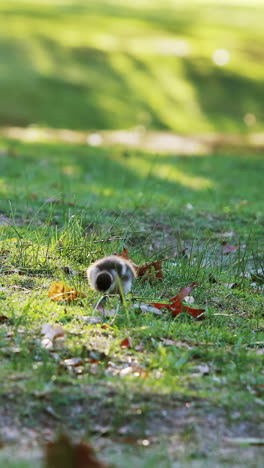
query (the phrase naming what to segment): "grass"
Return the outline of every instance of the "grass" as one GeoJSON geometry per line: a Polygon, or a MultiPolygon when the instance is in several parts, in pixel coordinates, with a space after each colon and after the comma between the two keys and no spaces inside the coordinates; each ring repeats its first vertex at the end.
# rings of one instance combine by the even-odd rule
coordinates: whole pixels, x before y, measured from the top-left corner
{"type": "MultiPolygon", "coordinates": [[[[236,466],[240,455],[240,466],[261,466],[261,448],[250,444],[255,437],[260,444],[263,377],[263,232],[262,189],[263,159],[260,154],[240,155],[172,156],[59,143],[27,143],[4,139],[1,143],[0,170],[0,264],[1,268],[0,315],[4,317],[0,326],[1,384],[0,437],[3,447],[0,457],[0,466],[35,468],[42,465],[39,446],[63,427],[76,439],[89,439],[100,452],[98,456],[119,466],[159,467],[186,466],[236,466]],[[116,317],[105,318],[106,328],[89,322],[86,317],[99,316],[94,307],[99,295],[89,289],[84,273],[89,263],[106,254],[121,250],[128,246],[131,257],[137,263],[178,253],[173,258],[164,262],[164,281],[151,284],[137,280],[125,306],[120,306],[116,317]],[[199,285],[192,291],[197,306],[206,308],[206,320],[200,321],[182,313],[175,319],[166,311],[159,315],[134,308],[134,302],[149,302],[174,296],[180,288],[194,281],[199,285]],[[86,295],[72,303],[52,303],[47,294],[50,283],[61,279],[86,295]],[[43,347],[41,329],[43,322],[62,326],[65,332],[65,340],[58,340],[53,351],[43,347]],[[132,340],[132,348],[122,348],[120,342],[129,335],[132,340]],[[237,246],[236,252],[224,255],[225,244],[237,246]],[[66,359],[80,358],[79,366],[70,365],[66,359]],[[238,445],[234,445],[239,437],[245,440],[238,445]],[[29,444],[37,449],[29,454],[29,444]],[[13,454],[12,443],[16,443],[17,451],[13,454]]],[[[107,308],[116,308],[118,299],[111,299],[107,308]]]]}
{"type": "Polygon", "coordinates": [[[0,94],[1,103],[0,124],[25,126],[33,124],[59,128],[86,129],[114,129],[140,126],[148,129],[171,130],[187,134],[221,132],[257,132],[263,129],[263,73],[262,69],[264,38],[262,23],[263,4],[257,0],[245,3],[235,1],[229,2],[194,0],[186,2],[167,1],[121,2],[117,0],[83,1],[28,1],[11,0],[1,3],[0,10],[1,21],[0,44],[1,57],[0,94]],[[223,66],[218,65],[213,58],[215,51],[224,49],[230,60],[223,66]]]}
{"type": "MultiPolygon", "coordinates": [[[[263,463],[261,444],[263,393],[263,280],[264,275],[263,156],[260,150],[225,148],[206,155],[157,154],[118,147],[95,147],[52,140],[31,142],[0,138],[0,468],[37,468],[43,466],[43,445],[63,428],[75,440],[89,440],[97,450],[98,457],[119,467],[237,467],[260,467],[263,463]],[[104,255],[121,251],[125,246],[136,264],[167,257],[163,264],[164,281],[151,283],[136,280],[131,294],[122,306],[116,297],[108,300],[107,309],[119,311],[96,324],[100,314],[93,308],[100,297],[89,288],[85,275],[88,265],[104,255]],[[206,309],[205,320],[196,320],[184,313],[175,318],[166,310],[160,315],[143,311],[135,304],[164,301],[194,281],[198,284],[193,291],[195,306],[206,309]],[[53,281],[63,281],[85,295],[70,303],[52,302],[47,294],[53,281]],[[62,327],[65,335],[54,342],[51,350],[40,333],[44,323],[62,327]],[[131,347],[121,347],[121,341],[131,337],[131,347]]],[[[0,4],[1,25],[0,124],[91,130],[131,128],[175,131],[187,134],[220,132],[245,134],[262,131],[263,111],[262,61],[264,41],[261,2],[215,1],[192,0],[188,2],[135,0],[66,1],[27,1],[11,0],[0,4]],[[214,52],[221,49],[229,60],[224,66],[216,65],[214,52]]]]}

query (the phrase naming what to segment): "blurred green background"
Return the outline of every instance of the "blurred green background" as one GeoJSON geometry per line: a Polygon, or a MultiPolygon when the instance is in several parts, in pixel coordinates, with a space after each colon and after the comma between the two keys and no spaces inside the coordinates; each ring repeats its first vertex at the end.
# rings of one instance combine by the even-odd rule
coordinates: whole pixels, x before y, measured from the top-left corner
{"type": "Polygon", "coordinates": [[[264,94],[264,5],[262,0],[181,0],[36,0],[32,1],[2,0],[0,4],[0,57],[0,126],[33,124],[50,127],[91,130],[100,129],[128,129],[140,126],[152,130],[167,130],[188,134],[218,132],[238,133],[257,132],[262,130],[264,94]]]}

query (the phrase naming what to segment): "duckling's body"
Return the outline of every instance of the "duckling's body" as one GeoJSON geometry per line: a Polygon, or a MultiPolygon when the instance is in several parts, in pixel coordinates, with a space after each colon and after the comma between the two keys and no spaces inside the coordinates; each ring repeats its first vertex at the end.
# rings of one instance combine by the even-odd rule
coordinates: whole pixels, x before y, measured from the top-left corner
{"type": "Polygon", "coordinates": [[[136,276],[136,272],[132,265],[128,260],[116,255],[112,255],[99,260],[94,263],[88,268],[87,273],[88,280],[92,288],[102,293],[127,295],[131,289],[133,281],[136,276]]]}

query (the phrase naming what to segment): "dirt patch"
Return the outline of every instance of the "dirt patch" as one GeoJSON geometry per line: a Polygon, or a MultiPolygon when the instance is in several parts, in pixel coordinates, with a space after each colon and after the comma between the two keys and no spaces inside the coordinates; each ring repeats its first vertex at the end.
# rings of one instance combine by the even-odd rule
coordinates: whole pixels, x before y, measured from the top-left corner
{"type": "Polygon", "coordinates": [[[95,133],[65,129],[40,128],[31,126],[29,127],[2,127],[0,130],[0,135],[9,138],[25,141],[58,141],[73,144],[82,144],[86,143],[92,146],[120,146],[126,148],[131,148],[153,152],[168,153],[179,153],[183,155],[204,154],[221,151],[228,149],[247,151],[262,151],[264,146],[264,133],[254,133],[243,135],[210,134],[187,136],[180,135],[170,132],[162,132],[148,131],[143,127],[135,130],[101,131],[95,133]]]}

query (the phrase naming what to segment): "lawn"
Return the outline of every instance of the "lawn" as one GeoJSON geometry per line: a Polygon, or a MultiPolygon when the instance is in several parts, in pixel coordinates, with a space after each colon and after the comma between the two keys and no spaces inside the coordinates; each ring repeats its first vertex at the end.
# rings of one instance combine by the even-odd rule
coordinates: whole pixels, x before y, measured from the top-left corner
{"type": "Polygon", "coordinates": [[[85,129],[118,129],[138,127],[159,130],[172,130],[186,134],[223,132],[234,133],[257,132],[263,129],[263,61],[264,57],[263,4],[260,0],[244,1],[217,1],[193,0],[178,2],[174,0],[154,1],[116,0],[36,1],[9,0],[1,2],[0,11],[1,26],[0,37],[1,66],[0,71],[0,124],[26,126],[30,124],[60,128],[85,129]]]}
{"type": "Polygon", "coordinates": [[[163,155],[116,148],[97,148],[60,142],[30,143],[2,138],[0,157],[0,265],[1,269],[0,302],[1,407],[0,412],[0,467],[31,468],[41,466],[41,447],[63,427],[75,440],[89,440],[97,450],[98,457],[119,467],[236,466],[251,467],[262,467],[261,434],[263,399],[263,208],[261,198],[264,166],[262,154],[219,154],[199,156],[163,155]],[[94,307],[100,296],[88,287],[84,272],[90,263],[103,255],[122,251],[125,246],[137,264],[164,258],[162,281],[149,282],[138,279],[124,306],[114,297],[105,307],[118,312],[97,323],[101,315],[94,307]],[[142,312],[139,305],[165,301],[193,282],[197,283],[191,294],[196,302],[192,306],[205,309],[205,320],[195,319],[185,312],[175,317],[165,308],[160,316],[151,310],[142,312]],[[85,295],[72,302],[53,302],[47,295],[53,281],[63,281],[85,295]],[[62,337],[50,341],[40,333],[45,323],[63,328],[62,337]],[[131,345],[122,347],[121,342],[129,336],[131,345]]]}

